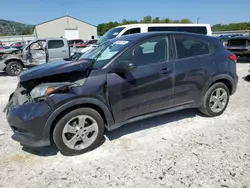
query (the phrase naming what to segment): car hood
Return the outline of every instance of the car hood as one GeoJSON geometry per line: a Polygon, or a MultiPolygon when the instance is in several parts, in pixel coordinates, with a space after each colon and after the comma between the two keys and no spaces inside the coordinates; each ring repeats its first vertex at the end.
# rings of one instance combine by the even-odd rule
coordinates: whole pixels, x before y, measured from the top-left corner
{"type": "Polygon", "coordinates": [[[9,49],[4,49],[0,50],[0,54],[8,54],[15,53],[21,51],[20,49],[12,48],[7,48],[9,49]]]}
{"type": "Polygon", "coordinates": [[[68,73],[72,72],[79,71],[83,72],[88,70],[92,67],[92,63],[91,60],[80,60],[82,61],[68,62],[63,61],[59,62],[48,63],[41,65],[37,66],[21,73],[19,76],[20,82],[23,82],[40,78],[45,77],[51,76],[59,74],[68,73]]]}

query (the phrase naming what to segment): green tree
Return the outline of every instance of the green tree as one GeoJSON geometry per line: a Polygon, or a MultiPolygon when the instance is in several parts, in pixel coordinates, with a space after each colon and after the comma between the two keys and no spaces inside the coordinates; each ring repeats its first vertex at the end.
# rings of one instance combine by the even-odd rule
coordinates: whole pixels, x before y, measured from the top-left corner
{"type": "Polygon", "coordinates": [[[173,20],[172,23],[180,23],[180,21],[178,20],[173,20]]]}
{"type": "Polygon", "coordinates": [[[152,22],[155,23],[160,23],[160,18],[159,17],[155,17],[152,22]]]}
{"type": "Polygon", "coordinates": [[[128,21],[125,19],[123,19],[122,22],[122,24],[127,24],[128,21]]]}
{"type": "Polygon", "coordinates": [[[152,23],[152,17],[150,16],[145,16],[141,22],[144,23],[152,23]]]}
{"type": "Polygon", "coordinates": [[[183,19],[179,22],[184,23],[191,23],[193,22],[189,19],[183,19]]]}
{"type": "Polygon", "coordinates": [[[169,18],[164,18],[163,20],[162,18],[162,23],[173,23],[173,21],[169,18]]]}
{"type": "Polygon", "coordinates": [[[241,22],[243,23],[238,23],[222,24],[216,24],[212,26],[212,31],[225,31],[240,30],[246,30],[246,29],[250,30],[250,22],[241,22]]]}

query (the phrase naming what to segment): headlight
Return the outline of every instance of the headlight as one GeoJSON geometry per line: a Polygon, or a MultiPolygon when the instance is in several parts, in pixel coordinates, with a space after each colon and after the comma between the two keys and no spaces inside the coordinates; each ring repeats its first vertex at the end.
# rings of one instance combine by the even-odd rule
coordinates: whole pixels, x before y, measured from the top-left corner
{"type": "Polygon", "coordinates": [[[59,84],[61,83],[51,83],[49,84],[42,84],[35,87],[30,93],[30,94],[33,99],[41,97],[47,95],[51,94],[52,92],[56,90],[65,86],[67,86],[67,84],[63,83],[59,84]]]}

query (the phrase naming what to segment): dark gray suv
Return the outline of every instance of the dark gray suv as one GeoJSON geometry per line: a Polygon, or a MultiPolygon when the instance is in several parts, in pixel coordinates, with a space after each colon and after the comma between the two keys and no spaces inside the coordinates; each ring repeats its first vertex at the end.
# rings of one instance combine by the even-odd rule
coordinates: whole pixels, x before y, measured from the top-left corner
{"type": "Polygon", "coordinates": [[[196,34],[176,32],[153,32],[149,33],[133,34],[113,39],[104,43],[95,49],[81,56],[79,60],[74,62],[52,63],[36,67],[22,73],[16,91],[10,95],[9,101],[5,109],[8,121],[14,133],[12,138],[27,147],[41,147],[53,144],[64,154],[71,155],[81,154],[97,147],[103,136],[105,129],[110,131],[127,123],[154,116],[187,108],[197,108],[207,116],[217,116],[222,114],[228,105],[230,95],[235,93],[238,80],[236,72],[236,56],[224,48],[220,41],[215,38],[196,34]]]}

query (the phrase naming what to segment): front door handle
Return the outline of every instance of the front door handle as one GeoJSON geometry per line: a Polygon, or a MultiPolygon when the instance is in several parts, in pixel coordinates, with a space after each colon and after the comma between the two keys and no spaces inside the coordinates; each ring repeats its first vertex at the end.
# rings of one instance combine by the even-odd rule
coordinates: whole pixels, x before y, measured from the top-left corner
{"type": "Polygon", "coordinates": [[[62,50],[61,52],[66,52],[66,50],[62,50]]]}
{"type": "Polygon", "coordinates": [[[172,72],[172,70],[168,68],[163,68],[160,72],[160,74],[168,74],[172,72]]]}

